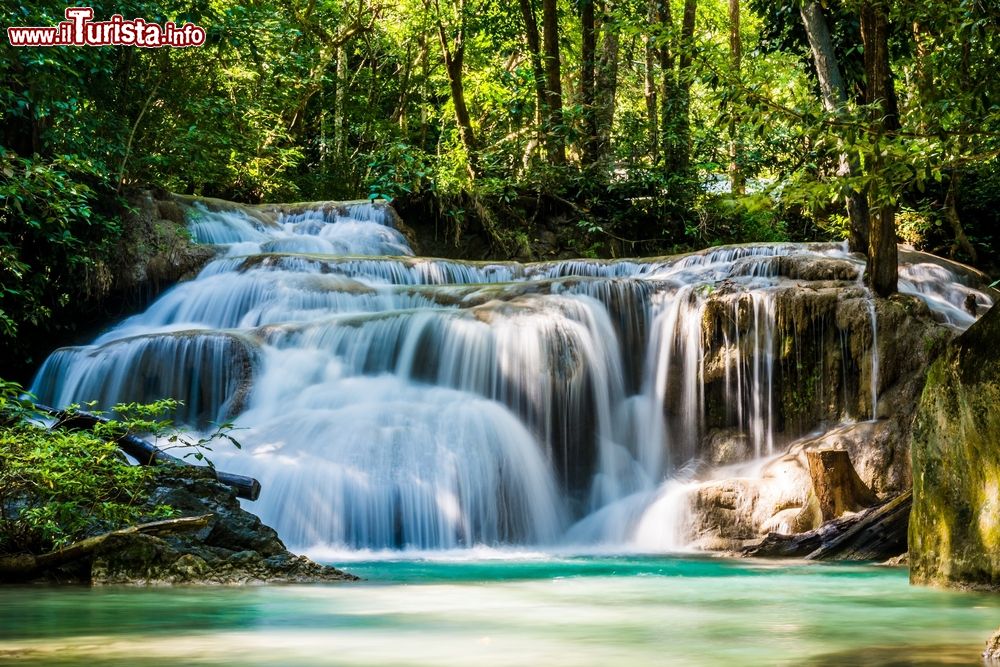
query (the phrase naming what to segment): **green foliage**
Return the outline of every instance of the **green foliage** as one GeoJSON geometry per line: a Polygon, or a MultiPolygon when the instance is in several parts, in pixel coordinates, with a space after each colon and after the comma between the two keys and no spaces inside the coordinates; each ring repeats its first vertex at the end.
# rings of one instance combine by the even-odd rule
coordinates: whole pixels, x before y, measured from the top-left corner
{"type": "Polygon", "coordinates": [[[128,403],[115,405],[110,412],[115,415],[115,419],[95,425],[94,434],[115,439],[127,434],[143,434],[159,444],[164,440],[167,444],[158,446],[162,451],[181,450],[183,458],[192,459],[214,469],[214,464],[207,453],[212,452],[216,442],[225,442],[239,450],[243,446],[232,434],[236,429],[232,423],[213,424],[213,429],[210,433],[196,438],[182,433],[169,415],[177,414],[183,403],[175,399],[166,398],[148,404],[128,403]]]}
{"type": "MultiPolygon", "coordinates": [[[[849,95],[843,107],[829,114],[822,105],[798,2],[741,1],[743,59],[738,72],[730,66],[729,2],[700,0],[692,39],[680,39],[684,2],[673,0],[670,26],[649,19],[649,3],[604,3],[597,21],[598,59],[614,54],[610,113],[586,104],[581,89],[582,40],[576,3],[559,0],[559,36],[564,82],[562,124],[552,128],[540,120],[534,72],[517,3],[403,1],[393,4],[331,0],[251,3],[132,1],[93,5],[98,18],[117,13],[156,21],[195,22],[209,30],[205,46],[188,49],[78,48],[16,49],[0,42],[0,153],[3,220],[0,226],[0,333],[10,336],[19,325],[57,326],[59,305],[108,283],[119,208],[114,195],[131,184],[151,184],[179,192],[248,201],[369,198],[389,200],[427,194],[460,204],[447,206],[455,243],[468,223],[467,199],[495,209],[497,247],[522,248],[520,221],[502,219],[517,197],[553,194],[586,212],[564,216],[561,235],[582,252],[606,255],[624,247],[654,253],[704,243],[792,238],[841,238],[844,193],[864,190],[875,203],[897,203],[932,226],[919,231],[902,218],[900,232],[932,249],[954,249],[952,224],[940,224],[947,183],[959,176],[957,208],[973,247],[992,253],[996,211],[1000,209],[996,156],[1000,148],[1000,100],[998,14],[992,3],[897,0],[888,3],[893,28],[889,48],[900,111],[900,132],[875,132],[866,106],[858,0],[822,2],[849,95]],[[462,79],[476,144],[470,148],[461,140],[440,36],[462,48],[462,79]],[[704,183],[724,180],[732,162],[766,204],[734,203],[705,192],[704,183]],[[544,148],[552,135],[566,141],[567,164],[552,164],[544,148]],[[594,115],[601,150],[591,164],[585,159],[594,115]],[[850,178],[837,173],[840,154],[848,154],[861,166],[850,178]],[[656,132],[650,124],[647,93],[656,92],[656,132]],[[672,65],[665,71],[658,50],[667,47],[672,65]],[[647,73],[644,42],[654,48],[647,73]]],[[[50,25],[61,19],[64,3],[34,0],[2,11],[5,25],[50,25]]]]}
{"type": "MultiPolygon", "coordinates": [[[[30,405],[20,398],[21,388],[15,384],[0,381],[0,530],[0,553],[37,552],[59,547],[88,535],[121,527],[137,521],[150,511],[143,506],[152,469],[130,465],[116,446],[113,433],[129,429],[128,423],[113,424],[90,433],[41,428],[31,421],[30,405]]],[[[163,517],[172,514],[169,507],[157,507],[152,515],[163,517]]]]}
{"type": "Polygon", "coordinates": [[[0,380],[0,553],[38,552],[60,547],[93,534],[116,529],[147,519],[171,517],[175,511],[167,506],[150,507],[147,501],[153,468],[145,466],[131,465],[116,444],[124,435],[139,434],[167,441],[164,450],[181,449],[186,457],[212,466],[208,454],[216,442],[223,441],[239,448],[240,444],[232,435],[232,424],[223,424],[204,437],[189,437],[178,432],[166,415],[176,410],[178,402],[168,399],[146,405],[126,404],[114,406],[115,419],[99,423],[87,431],[45,428],[38,423],[34,407],[17,384],[0,380]]]}
{"type": "Polygon", "coordinates": [[[697,224],[689,225],[687,232],[694,245],[713,245],[749,242],[780,242],[790,240],[783,215],[768,196],[758,194],[741,197],[723,196],[708,196],[697,208],[698,213],[697,224]]]}
{"type": "Polygon", "coordinates": [[[433,188],[433,182],[429,178],[432,174],[429,156],[418,148],[404,143],[393,143],[378,151],[368,164],[370,184],[368,198],[372,200],[379,199],[391,200],[400,195],[433,188]]]}
{"type": "Polygon", "coordinates": [[[26,324],[34,327],[53,326],[53,315],[73,299],[103,293],[110,286],[111,276],[107,263],[110,252],[120,233],[118,220],[101,212],[101,197],[108,197],[108,192],[101,187],[99,167],[92,161],[75,156],[63,156],[50,160],[19,157],[0,146],[0,259],[0,340],[6,339],[12,352],[18,352],[11,340],[17,335],[19,327],[26,324]]]}

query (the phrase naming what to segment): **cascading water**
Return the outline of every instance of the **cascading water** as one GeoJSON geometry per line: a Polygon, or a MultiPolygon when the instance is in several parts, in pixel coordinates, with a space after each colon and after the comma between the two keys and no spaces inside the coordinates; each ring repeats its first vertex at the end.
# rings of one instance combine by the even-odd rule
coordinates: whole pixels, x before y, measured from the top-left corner
{"type": "MultiPolygon", "coordinates": [[[[142,313],[124,321],[87,346],[59,350],[44,363],[31,390],[43,401],[59,406],[96,399],[105,409],[119,402],[175,397],[186,402],[179,419],[193,428],[233,419],[244,450],[214,452],[216,466],[260,478],[265,492],[252,508],[293,547],[444,549],[477,545],[585,543],[603,542],[666,549],[683,543],[684,504],[678,501],[703,454],[708,423],[737,431],[750,443],[744,459],[777,454],[780,434],[791,432],[779,411],[780,357],[797,342],[779,329],[782,293],[795,276],[783,263],[828,261],[856,279],[862,263],[834,244],[727,247],[680,257],[645,260],[469,263],[415,257],[387,208],[363,203],[283,215],[276,224],[241,211],[193,210],[189,226],[196,240],[220,246],[220,254],[195,279],[172,288],[142,313]]],[[[925,299],[942,320],[961,328],[975,319],[962,309],[970,294],[984,307],[990,297],[960,284],[945,268],[910,262],[903,265],[901,288],[925,299]]],[[[872,329],[871,406],[878,400],[877,341],[872,329]]],[[[841,417],[869,417],[843,402],[837,408],[841,417]]],[[[846,365],[823,372],[849,375],[846,365]]],[[[845,346],[844,333],[827,343],[845,346]]]]}

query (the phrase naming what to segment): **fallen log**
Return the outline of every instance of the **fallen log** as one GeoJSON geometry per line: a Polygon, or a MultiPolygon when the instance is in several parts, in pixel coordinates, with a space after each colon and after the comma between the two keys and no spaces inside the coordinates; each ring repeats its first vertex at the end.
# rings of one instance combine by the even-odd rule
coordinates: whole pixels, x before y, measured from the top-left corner
{"type": "Polygon", "coordinates": [[[157,521],[108,532],[76,542],[57,550],[40,555],[20,554],[0,557],[0,582],[14,582],[30,580],[46,572],[81,559],[94,552],[111,537],[124,535],[141,534],[160,536],[201,529],[207,526],[213,514],[207,514],[199,516],[169,519],[157,521]]]}
{"type": "Polygon", "coordinates": [[[909,518],[912,505],[912,489],[908,491],[885,503],[861,513],[858,520],[838,534],[831,536],[805,558],[812,560],[836,560],[883,561],[907,552],[909,518]]]}
{"type": "Polygon", "coordinates": [[[762,541],[743,550],[742,555],[752,557],[804,558],[810,560],[883,561],[906,552],[909,517],[912,501],[912,490],[907,491],[888,501],[858,513],[846,515],[826,522],[815,530],[789,535],[770,533],[762,541]]]}
{"type": "MultiPolygon", "coordinates": [[[[125,434],[116,439],[119,448],[137,460],[140,465],[153,465],[161,463],[188,465],[183,459],[170,455],[146,440],[130,434],[125,434]]],[[[37,403],[35,407],[39,412],[49,415],[57,420],[56,426],[61,428],[83,430],[90,430],[96,425],[109,422],[108,418],[88,412],[78,411],[69,412],[54,409],[37,403]]],[[[259,481],[251,477],[220,471],[215,471],[218,481],[234,489],[238,497],[252,501],[259,499],[261,488],[259,481]]]]}

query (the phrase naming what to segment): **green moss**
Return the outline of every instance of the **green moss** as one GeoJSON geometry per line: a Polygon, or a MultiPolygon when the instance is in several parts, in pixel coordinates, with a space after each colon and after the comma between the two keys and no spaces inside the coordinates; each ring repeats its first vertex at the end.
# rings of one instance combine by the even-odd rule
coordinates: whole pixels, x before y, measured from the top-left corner
{"type": "Polygon", "coordinates": [[[1000,337],[1000,310],[994,309],[964,335],[958,338],[930,368],[915,423],[911,452],[914,484],[914,504],[910,527],[911,578],[916,582],[978,587],[1000,586],[1000,447],[1000,350],[995,343],[1000,337]]]}

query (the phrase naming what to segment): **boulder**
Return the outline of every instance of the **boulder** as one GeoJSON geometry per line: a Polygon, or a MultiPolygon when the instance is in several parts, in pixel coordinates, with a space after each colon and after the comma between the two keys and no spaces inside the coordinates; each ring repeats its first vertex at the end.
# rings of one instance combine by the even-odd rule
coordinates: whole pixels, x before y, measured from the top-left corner
{"type": "Polygon", "coordinates": [[[167,539],[142,534],[115,536],[105,542],[92,561],[89,582],[93,585],[133,585],[142,586],[188,584],[234,585],[272,583],[308,583],[350,580],[356,579],[334,568],[321,565],[306,558],[283,551],[268,557],[258,552],[249,550],[232,552],[228,556],[202,550],[186,550],[167,539]]]}
{"type": "Polygon", "coordinates": [[[89,581],[94,585],[113,584],[145,585],[178,584],[304,583],[352,580],[356,578],[335,568],[318,564],[289,552],[273,529],[263,524],[258,517],[242,509],[233,489],[219,482],[212,471],[207,467],[166,465],[158,467],[148,503],[151,510],[157,506],[168,505],[180,516],[211,515],[206,525],[197,531],[158,537],[147,535],[127,535],[111,541],[93,559],[89,581]]]}
{"type": "Polygon", "coordinates": [[[915,583],[991,589],[1000,589],[1000,308],[994,307],[966,332],[955,340],[931,367],[914,424],[912,454],[914,505],[910,528],[911,580],[915,583]]]}
{"type": "Polygon", "coordinates": [[[273,530],[241,507],[233,489],[217,481],[214,472],[206,467],[164,464],[157,468],[147,505],[152,521],[90,537],[48,554],[15,556],[0,559],[0,582],[19,583],[34,581],[80,582],[95,585],[132,585],[141,586],[187,584],[228,585],[264,583],[305,583],[356,580],[354,576],[289,552],[273,530]],[[165,504],[174,510],[171,519],[159,519],[165,504]]]}

